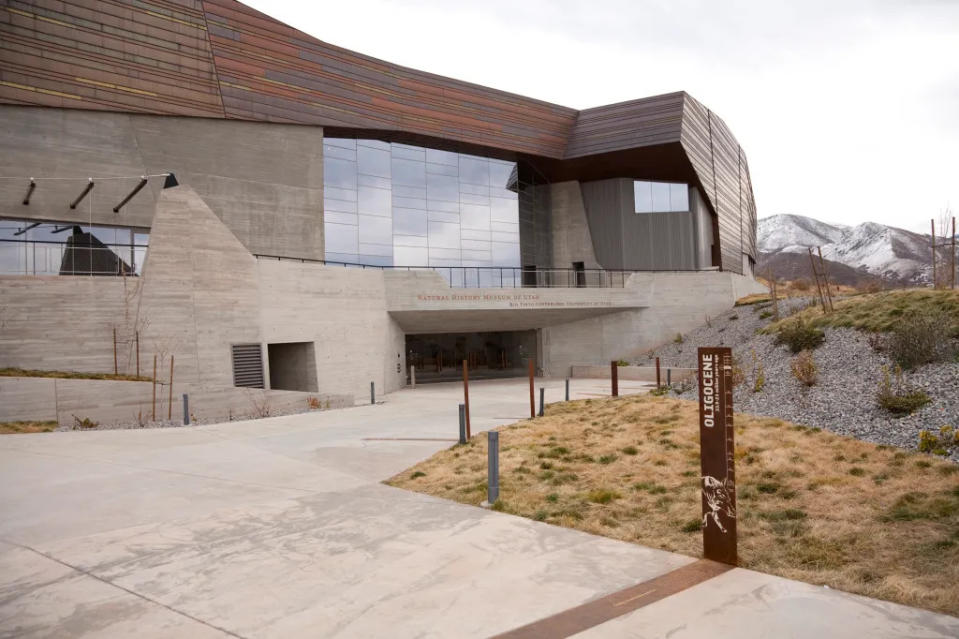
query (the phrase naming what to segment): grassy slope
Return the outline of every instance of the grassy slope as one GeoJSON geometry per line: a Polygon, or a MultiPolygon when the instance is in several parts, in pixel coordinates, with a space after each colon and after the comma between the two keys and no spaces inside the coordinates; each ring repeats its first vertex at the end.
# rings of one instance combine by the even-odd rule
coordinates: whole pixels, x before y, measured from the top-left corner
{"type": "Polygon", "coordinates": [[[888,331],[894,328],[901,317],[913,311],[921,312],[938,309],[954,318],[953,325],[948,329],[953,336],[959,337],[959,290],[906,289],[854,296],[835,302],[835,311],[825,316],[820,307],[811,307],[798,314],[767,326],[764,332],[775,332],[782,323],[800,317],[815,326],[850,327],[873,332],[888,331]]]}
{"type": "MultiPolygon", "coordinates": [[[[926,608],[959,615],[959,466],[773,419],[737,415],[737,467],[740,557],[743,567],[926,608]]],[[[693,556],[701,556],[698,423],[696,402],[646,396],[580,401],[550,406],[546,417],[501,428],[501,499],[496,507],[518,515],[693,556]]],[[[465,445],[444,451],[391,479],[390,484],[474,505],[486,499],[486,438],[480,434],[465,445]]]]}
{"type": "Polygon", "coordinates": [[[58,425],[56,421],[13,421],[11,422],[0,422],[0,434],[10,434],[33,433],[50,432],[54,430],[58,425]]]}
{"type": "Polygon", "coordinates": [[[80,379],[108,380],[117,381],[152,381],[150,377],[120,374],[78,372],[68,371],[53,371],[13,368],[0,368],[0,377],[32,377],[55,378],[80,379]]]}

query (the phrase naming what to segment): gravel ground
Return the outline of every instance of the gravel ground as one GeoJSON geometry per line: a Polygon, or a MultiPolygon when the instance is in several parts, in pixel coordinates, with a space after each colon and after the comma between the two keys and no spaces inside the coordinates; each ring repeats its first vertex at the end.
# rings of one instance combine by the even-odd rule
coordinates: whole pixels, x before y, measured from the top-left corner
{"type": "MultiPolygon", "coordinates": [[[[882,377],[882,366],[890,364],[889,359],[869,346],[867,333],[847,328],[825,329],[826,339],[813,353],[819,372],[819,383],[808,389],[793,377],[790,366],[793,356],[785,346],[774,345],[774,336],[756,333],[770,321],[759,316],[769,305],[737,307],[684,336],[683,343],[669,343],[658,348],[653,355],[661,357],[661,365],[694,367],[697,346],[730,346],[747,380],[734,392],[734,405],[738,412],[774,417],[809,426],[818,427],[871,442],[916,449],[921,429],[936,432],[944,425],[959,427],[959,365],[955,361],[925,365],[903,374],[904,385],[924,390],[933,400],[926,406],[910,415],[897,419],[876,404],[876,393],[882,377]],[[764,370],[765,382],[760,392],[753,392],[757,366],[764,370]]],[[[783,300],[783,313],[806,303],[804,299],[783,300]]],[[[696,400],[697,390],[691,386],[679,396],[696,400]]],[[[952,448],[951,459],[959,462],[959,447],[952,448]]],[[[638,363],[647,366],[651,358],[638,363]]]]}

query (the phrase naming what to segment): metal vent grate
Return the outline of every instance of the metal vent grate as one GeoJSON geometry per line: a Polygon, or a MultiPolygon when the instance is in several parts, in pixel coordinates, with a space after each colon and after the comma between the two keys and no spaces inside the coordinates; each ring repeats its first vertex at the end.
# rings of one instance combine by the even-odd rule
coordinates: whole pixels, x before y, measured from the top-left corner
{"type": "Polygon", "coordinates": [[[241,387],[264,388],[264,380],[261,344],[233,344],[232,349],[232,354],[234,386],[241,387]]]}

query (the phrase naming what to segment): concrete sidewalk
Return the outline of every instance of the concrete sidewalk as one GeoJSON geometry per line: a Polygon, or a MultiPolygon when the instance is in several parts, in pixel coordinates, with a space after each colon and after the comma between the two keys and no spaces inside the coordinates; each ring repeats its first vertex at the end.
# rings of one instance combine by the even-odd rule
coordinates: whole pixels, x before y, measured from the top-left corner
{"type": "MultiPolygon", "coordinates": [[[[382,404],[335,411],[180,429],[57,433],[0,437],[0,636],[279,637],[481,637],[504,632],[687,565],[694,559],[394,489],[379,482],[450,444],[457,434],[458,384],[436,384],[390,394],[382,404]]],[[[737,569],[587,631],[583,635],[625,637],[786,636],[959,637],[958,619],[737,569]]],[[[473,432],[529,417],[529,394],[524,379],[471,383],[473,432]]],[[[608,394],[608,380],[573,380],[574,398],[608,394]]],[[[562,399],[563,381],[545,382],[548,402],[562,399]]],[[[621,393],[642,390],[643,383],[620,382],[621,393]]]]}

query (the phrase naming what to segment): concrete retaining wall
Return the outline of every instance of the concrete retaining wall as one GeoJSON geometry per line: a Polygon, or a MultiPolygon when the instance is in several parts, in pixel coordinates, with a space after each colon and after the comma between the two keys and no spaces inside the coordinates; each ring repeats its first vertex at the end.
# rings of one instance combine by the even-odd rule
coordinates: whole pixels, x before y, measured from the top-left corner
{"type": "MultiPolygon", "coordinates": [[[[151,382],[22,377],[0,377],[0,421],[56,421],[63,427],[72,427],[76,419],[88,419],[104,425],[129,424],[150,420],[153,403],[153,386],[151,382]]],[[[305,412],[310,410],[308,398],[316,398],[322,409],[342,408],[354,405],[353,396],[227,387],[196,389],[189,392],[190,412],[194,419],[206,421],[224,421],[233,419],[305,412]]],[[[164,421],[168,414],[168,387],[157,386],[156,418],[164,421]]],[[[182,389],[174,385],[172,420],[182,420],[182,389]]]]}
{"type": "MultiPolygon", "coordinates": [[[[636,366],[619,366],[618,371],[618,379],[622,380],[651,382],[656,383],[656,367],[636,366]]],[[[604,366],[594,365],[577,365],[571,367],[570,374],[571,378],[607,379],[611,377],[611,369],[609,365],[604,366]]],[[[695,377],[695,369],[672,369],[671,376],[672,383],[695,377]]],[[[661,383],[665,384],[667,379],[667,367],[663,366],[661,370],[661,383]]]]}

